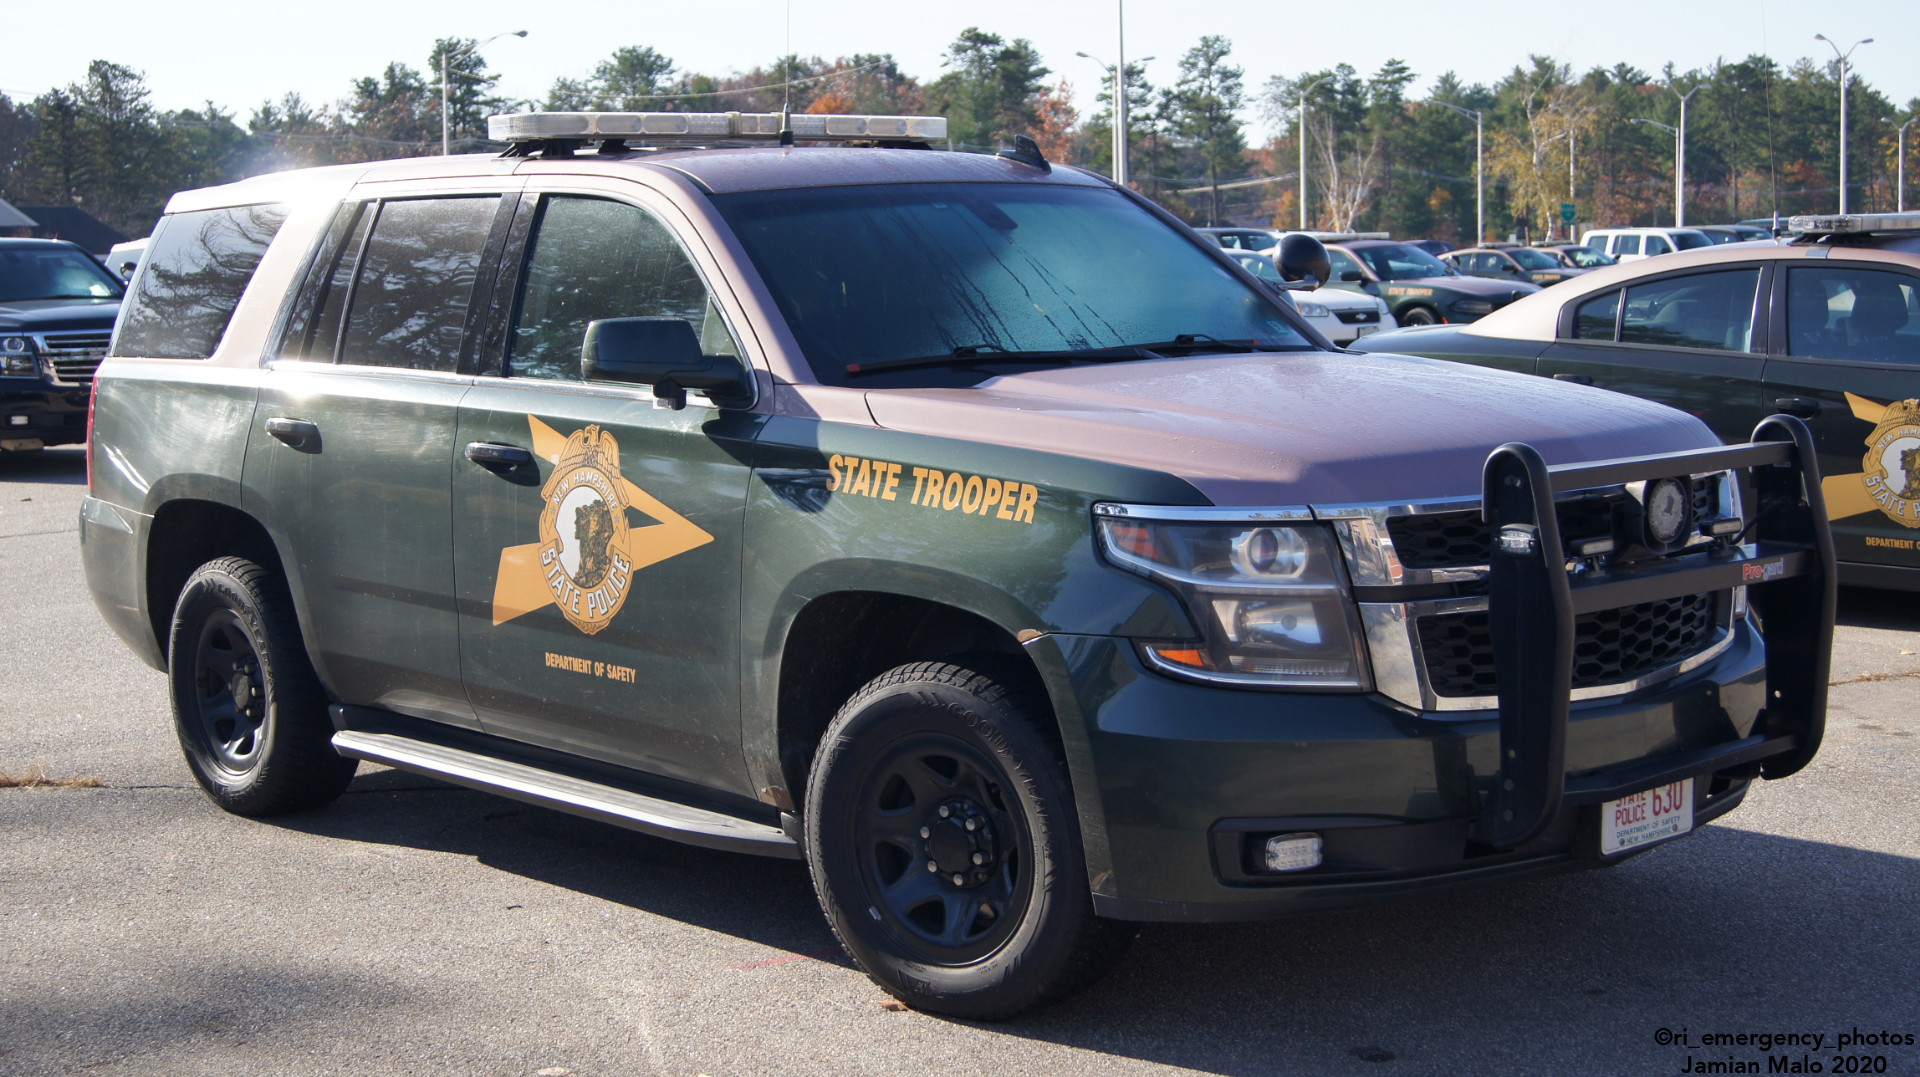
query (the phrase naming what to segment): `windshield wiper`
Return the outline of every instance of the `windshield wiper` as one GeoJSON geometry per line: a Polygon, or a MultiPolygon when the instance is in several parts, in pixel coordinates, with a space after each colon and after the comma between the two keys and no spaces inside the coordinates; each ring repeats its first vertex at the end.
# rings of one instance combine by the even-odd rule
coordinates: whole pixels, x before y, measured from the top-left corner
{"type": "Polygon", "coordinates": [[[906,369],[946,366],[964,366],[989,363],[1110,362],[1163,357],[1149,346],[1133,345],[1085,349],[1009,350],[991,344],[961,346],[946,354],[846,364],[846,376],[856,377],[906,369]]]}
{"type": "Polygon", "coordinates": [[[1248,341],[1226,341],[1204,334],[1178,334],[1173,340],[1132,345],[1137,348],[1145,349],[1163,355],[1173,352],[1192,351],[1227,352],[1239,353],[1254,352],[1269,352],[1291,350],[1284,346],[1260,344],[1248,341]]]}

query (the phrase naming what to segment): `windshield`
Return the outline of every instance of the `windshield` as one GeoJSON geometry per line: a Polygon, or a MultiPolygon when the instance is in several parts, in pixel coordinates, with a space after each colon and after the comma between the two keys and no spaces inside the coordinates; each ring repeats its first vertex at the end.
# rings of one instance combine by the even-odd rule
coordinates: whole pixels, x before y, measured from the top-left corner
{"type": "Polygon", "coordinates": [[[1669,234],[1677,250],[1685,250],[1702,248],[1713,245],[1713,241],[1707,238],[1705,234],[1690,230],[1677,230],[1669,234]]]}
{"type": "Polygon", "coordinates": [[[1416,247],[1405,244],[1384,244],[1382,245],[1352,249],[1381,280],[1391,280],[1448,276],[1449,269],[1435,257],[1416,247]]]}
{"type": "Polygon", "coordinates": [[[66,247],[20,248],[0,248],[0,302],[48,299],[117,299],[123,295],[123,287],[110,273],[82,252],[66,247]]]}
{"type": "Polygon", "coordinates": [[[1511,257],[1524,269],[1533,270],[1550,269],[1557,268],[1558,262],[1550,255],[1540,251],[1528,249],[1515,249],[1508,252],[1511,257]]]}
{"type": "MultiPolygon", "coordinates": [[[[1313,349],[1273,296],[1251,287],[1193,241],[1111,189],[1047,184],[929,183],[796,189],[716,195],[712,199],[757,268],[816,376],[826,384],[849,384],[846,367],[986,351],[1051,352],[1125,347],[1193,335],[1266,347],[1313,349]]],[[[965,385],[1021,367],[975,361],[963,367],[914,370],[858,379],[858,385],[965,385]]]]}
{"type": "Polygon", "coordinates": [[[1573,246],[1563,248],[1563,252],[1576,268],[1595,268],[1617,264],[1611,256],[1587,246],[1573,246]]]}

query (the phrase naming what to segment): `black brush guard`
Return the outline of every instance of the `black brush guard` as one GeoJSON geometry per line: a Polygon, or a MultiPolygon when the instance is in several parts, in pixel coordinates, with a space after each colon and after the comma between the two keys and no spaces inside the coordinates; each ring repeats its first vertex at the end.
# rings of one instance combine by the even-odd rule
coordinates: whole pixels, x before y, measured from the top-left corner
{"type": "Polygon", "coordinates": [[[1495,849],[1513,849],[1542,835],[1566,807],[1595,804],[1662,784],[1729,771],[1778,779],[1800,770],[1817,752],[1823,734],[1836,602],[1835,560],[1811,432],[1802,421],[1777,414],[1757,425],[1751,443],[1673,454],[1550,467],[1531,446],[1513,442],[1495,449],[1485,465],[1483,510],[1495,540],[1489,575],[1490,624],[1498,681],[1500,767],[1474,836],[1495,849]],[[1709,748],[1652,758],[1569,780],[1565,768],[1576,614],[1744,586],[1765,627],[1767,704],[1751,735],[1709,748]],[[1603,574],[1570,575],[1554,507],[1554,493],[1721,471],[1748,474],[1755,497],[1747,519],[1751,554],[1739,544],[1603,574]]]}

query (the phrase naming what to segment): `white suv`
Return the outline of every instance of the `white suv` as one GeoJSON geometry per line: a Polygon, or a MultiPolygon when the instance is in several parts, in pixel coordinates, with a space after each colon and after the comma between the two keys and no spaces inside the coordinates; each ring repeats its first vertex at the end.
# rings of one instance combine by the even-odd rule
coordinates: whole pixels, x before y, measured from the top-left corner
{"type": "Polygon", "coordinates": [[[1657,255],[1712,246],[1712,240],[1704,233],[1694,229],[1647,227],[1592,230],[1583,234],[1581,244],[1610,255],[1618,262],[1628,262],[1657,255]]]}

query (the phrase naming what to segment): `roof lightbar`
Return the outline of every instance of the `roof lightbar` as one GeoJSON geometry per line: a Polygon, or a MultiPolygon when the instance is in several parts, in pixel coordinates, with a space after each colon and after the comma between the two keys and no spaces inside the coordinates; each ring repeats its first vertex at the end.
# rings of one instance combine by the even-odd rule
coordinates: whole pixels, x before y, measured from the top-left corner
{"type": "Polygon", "coordinates": [[[1790,217],[1787,230],[1794,235],[1850,235],[1920,231],[1920,212],[1838,215],[1801,215],[1790,217]]]}
{"type": "MultiPolygon", "coordinates": [[[[512,143],[545,142],[556,140],[604,141],[691,142],[779,140],[783,129],[781,113],[595,112],[535,112],[492,116],[488,122],[489,139],[512,143]]],[[[947,139],[948,123],[944,116],[919,116],[796,114],[787,117],[793,138],[802,141],[835,141],[874,140],[929,142],[947,139]]]]}

